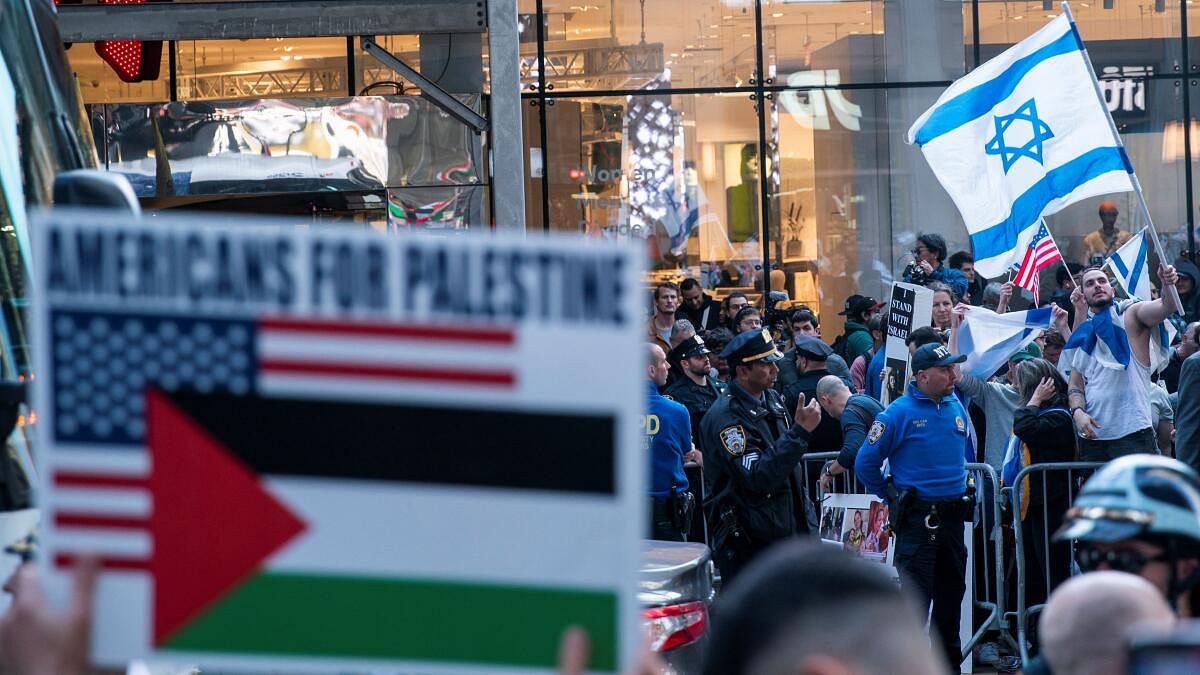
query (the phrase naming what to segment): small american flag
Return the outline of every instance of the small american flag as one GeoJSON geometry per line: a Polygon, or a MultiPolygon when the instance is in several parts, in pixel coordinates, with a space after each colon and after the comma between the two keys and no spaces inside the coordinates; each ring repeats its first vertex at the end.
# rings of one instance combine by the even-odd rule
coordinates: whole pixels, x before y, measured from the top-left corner
{"type": "Polygon", "coordinates": [[[1029,290],[1033,295],[1036,302],[1039,295],[1040,287],[1039,272],[1054,263],[1063,259],[1060,251],[1046,226],[1044,221],[1040,221],[1038,229],[1030,243],[1023,259],[1017,269],[1017,274],[1013,281],[1015,285],[1029,290]]]}

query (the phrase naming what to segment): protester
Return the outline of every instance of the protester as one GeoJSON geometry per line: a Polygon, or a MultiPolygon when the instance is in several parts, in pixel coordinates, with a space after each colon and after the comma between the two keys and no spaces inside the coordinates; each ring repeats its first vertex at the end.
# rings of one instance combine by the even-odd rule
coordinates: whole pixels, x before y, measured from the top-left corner
{"type": "Polygon", "coordinates": [[[943,331],[947,331],[951,328],[953,309],[959,302],[958,296],[945,284],[935,282],[928,285],[933,292],[932,326],[943,331]]]}
{"type": "MultiPolygon", "coordinates": [[[[1080,458],[1089,461],[1104,461],[1135,452],[1157,452],[1156,440],[1152,429],[1149,398],[1150,374],[1155,361],[1155,333],[1174,308],[1168,297],[1150,301],[1134,302],[1119,313],[1114,303],[1114,291],[1105,272],[1093,266],[1081,274],[1082,293],[1093,316],[1079,326],[1068,341],[1063,359],[1071,369],[1069,382],[1070,406],[1077,430],[1081,436],[1080,458]]],[[[1164,287],[1174,285],[1178,277],[1174,268],[1167,266],[1159,268],[1159,277],[1164,287]]]]}
{"type": "Polygon", "coordinates": [[[1068,312],[1068,323],[1073,326],[1075,322],[1075,308],[1072,298],[1072,291],[1077,287],[1076,280],[1083,267],[1079,263],[1072,261],[1059,265],[1055,275],[1057,288],[1048,300],[1068,312]]]}
{"type": "Polygon", "coordinates": [[[839,475],[855,465],[857,454],[865,439],[868,431],[877,416],[884,409],[877,400],[865,395],[857,394],[852,395],[850,390],[841,379],[831,375],[827,375],[818,381],[815,393],[825,415],[840,422],[842,433],[842,444],[837,459],[830,461],[823,467],[820,478],[823,491],[828,492],[832,487],[833,477],[839,475]]]}
{"type": "Polygon", "coordinates": [[[1176,457],[1194,470],[1200,471],[1200,351],[1185,360],[1181,369],[1178,391],[1178,410],[1175,416],[1175,439],[1176,457]]]}
{"type": "Polygon", "coordinates": [[[1083,250],[1084,256],[1082,262],[1084,266],[1100,265],[1132,237],[1132,232],[1123,231],[1115,225],[1119,214],[1116,203],[1110,200],[1104,200],[1099,206],[1098,212],[1101,223],[1101,227],[1085,236],[1083,243],[1083,250]]]}
{"type": "Polygon", "coordinates": [[[986,279],[976,273],[974,269],[974,258],[966,251],[959,251],[949,257],[948,264],[949,268],[959,270],[968,282],[967,290],[964,294],[963,302],[978,306],[982,300],[983,290],[987,283],[986,279]]]}
{"type": "MultiPolygon", "coordinates": [[[[1077,452],[1074,426],[1067,408],[1067,384],[1053,364],[1044,359],[1030,358],[1019,362],[1015,369],[1014,385],[1019,396],[1019,404],[1013,414],[1014,451],[1020,466],[1075,461],[1077,452]]],[[[1021,500],[1015,507],[1014,521],[1022,527],[1026,564],[1026,606],[1039,604],[1070,575],[1071,547],[1068,542],[1051,542],[1050,538],[1061,526],[1063,517],[1070,505],[1071,487],[1067,476],[1034,471],[1021,485],[1021,500]]],[[[1005,471],[1006,485],[1012,486],[1012,477],[1005,471]]]]}
{"type": "Polygon", "coordinates": [[[676,318],[689,320],[697,332],[704,334],[718,327],[721,319],[721,307],[712,297],[705,293],[698,280],[691,278],[686,278],[679,284],[679,290],[681,297],[681,302],[676,314],[676,318]]]}
{"type": "Polygon", "coordinates": [[[1200,350],[1200,343],[1197,339],[1197,328],[1200,328],[1200,322],[1192,322],[1185,325],[1179,336],[1179,342],[1171,351],[1170,361],[1161,374],[1161,379],[1165,384],[1168,392],[1174,392],[1178,390],[1180,374],[1183,362],[1193,354],[1200,350]]]}
{"type": "Polygon", "coordinates": [[[750,566],[715,612],[704,675],[932,675],[947,672],[947,666],[936,657],[921,629],[925,618],[908,594],[897,587],[883,567],[850,557],[840,550],[807,542],[789,542],[775,547],[750,566]]]}
{"type": "Polygon", "coordinates": [[[968,291],[968,281],[959,270],[947,267],[943,263],[947,255],[947,247],[944,239],[938,234],[926,233],[918,236],[913,252],[915,259],[904,271],[903,278],[904,282],[928,286],[930,282],[941,282],[947,284],[956,296],[961,297],[968,291]]]}
{"type": "Polygon", "coordinates": [[[736,313],[733,323],[735,334],[739,334],[749,331],[757,331],[762,329],[763,325],[760,311],[756,307],[750,306],[745,306],[736,313]]]}
{"type": "Polygon", "coordinates": [[[647,339],[659,345],[665,353],[670,351],[672,331],[675,323],[675,315],[678,299],[678,287],[672,282],[661,282],[655,288],[653,295],[653,314],[647,326],[647,339]]]}
{"type": "Polygon", "coordinates": [[[721,322],[723,326],[735,334],[737,333],[736,329],[735,318],[738,313],[742,309],[750,304],[748,298],[744,293],[735,291],[726,296],[722,302],[722,313],[721,322]]]}
{"type": "Polygon", "coordinates": [[[1061,354],[1066,342],[1062,334],[1057,329],[1049,329],[1044,334],[1044,342],[1042,350],[1045,359],[1056,366],[1058,365],[1061,354]]]}
{"type": "Polygon", "coordinates": [[[885,319],[882,315],[876,314],[870,318],[867,324],[873,343],[870,350],[853,361],[850,368],[851,378],[855,392],[860,394],[866,392],[866,375],[869,364],[879,350],[883,349],[885,339],[884,332],[885,319]]]}
{"type": "Polygon", "coordinates": [[[713,371],[712,375],[719,385],[726,387],[731,379],[730,367],[726,359],[720,356],[724,349],[734,337],[733,333],[726,328],[718,328],[708,334],[705,340],[706,345],[710,351],[709,358],[711,367],[713,371]]]}
{"type": "Polygon", "coordinates": [[[1180,257],[1173,263],[1179,275],[1177,287],[1182,303],[1182,307],[1179,312],[1187,323],[1200,321],[1200,286],[1200,268],[1187,257],[1180,257]]]}
{"type": "Polygon", "coordinates": [[[852,295],[845,301],[844,310],[838,314],[846,317],[844,334],[835,342],[834,351],[844,358],[847,363],[852,363],[860,356],[870,351],[873,342],[871,334],[867,324],[871,317],[878,315],[878,309],[884,305],[870,297],[859,295],[852,295]]]}
{"type": "Polygon", "coordinates": [[[1040,618],[1039,624],[1046,661],[1054,675],[1126,675],[1128,671],[1128,649],[1132,628],[1159,629],[1169,628],[1176,620],[1170,608],[1146,581],[1131,574],[1120,572],[1098,572],[1077,577],[1065,583],[1052,594],[1040,618]]]}

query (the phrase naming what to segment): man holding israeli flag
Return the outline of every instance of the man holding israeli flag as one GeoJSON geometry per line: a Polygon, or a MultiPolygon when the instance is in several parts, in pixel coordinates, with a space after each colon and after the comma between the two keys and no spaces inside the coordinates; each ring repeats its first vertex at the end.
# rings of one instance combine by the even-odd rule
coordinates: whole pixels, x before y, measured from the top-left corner
{"type": "Polygon", "coordinates": [[[1132,168],[1113,130],[1107,109],[1102,106],[1080,37],[1066,13],[1053,20],[1037,32],[952,84],[908,131],[908,142],[919,144],[926,159],[960,211],[971,238],[977,272],[986,277],[1001,277],[1024,254],[1038,230],[1040,218],[1090,196],[1133,190],[1132,168]]]}
{"type": "MultiPolygon", "coordinates": [[[[1176,307],[1166,291],[1159,300],[1132,301],[1120,311],[1114,301],[1114,291],[1104,270],[1098,266],[1083,270],[1080,287],[1089,309],[1089,318],[1076,328],[1064,348],[1058,366],[1070,369],[1068,399],[1071,413],[1080,437],[1080,459],[1087,461],[1104,461],[1135,452],[1157,453],[1150,408],[1150,376],[1152,371],[1166,365],[1170,335],[1162,324],[1176,307]]],[[[1164,291],[1176,283],[1178,276],[1173,266],[1162,266],[1158,275],[1164,291]]]]}

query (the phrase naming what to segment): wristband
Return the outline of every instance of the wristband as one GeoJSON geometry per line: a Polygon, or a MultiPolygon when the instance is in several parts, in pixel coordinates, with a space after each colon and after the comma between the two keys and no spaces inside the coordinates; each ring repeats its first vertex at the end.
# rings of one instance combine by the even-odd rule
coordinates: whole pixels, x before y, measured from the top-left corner
{"type": "Polygon", "coordinates": [[[1085,408],[1082,406],[1076,406],[1071,408],[1072,417],[1075,411],[1079,410],[1086,412],[1085,408]]]}

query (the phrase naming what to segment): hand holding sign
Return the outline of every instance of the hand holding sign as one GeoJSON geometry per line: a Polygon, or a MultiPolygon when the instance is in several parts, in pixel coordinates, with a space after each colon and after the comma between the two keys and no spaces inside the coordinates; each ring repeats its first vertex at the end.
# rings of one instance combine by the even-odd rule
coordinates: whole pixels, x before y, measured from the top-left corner
{"type": "Polygon", "coordinates": [[[96,559],[83,559],[76,567],[70,606],[62,613],[47,607],[35,565],[23,564],[4,587],[13,595],[12,605],[0,620],[0,666],[4,671],[29,675],[82,675],[88,671],[88,654],[92,599],[98,565],[96,559]]]}

